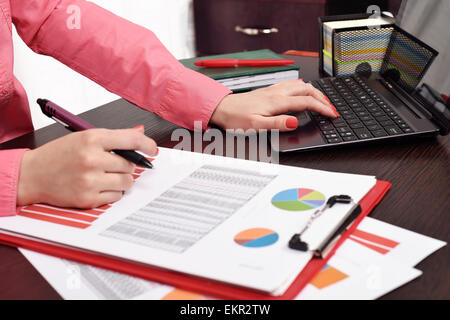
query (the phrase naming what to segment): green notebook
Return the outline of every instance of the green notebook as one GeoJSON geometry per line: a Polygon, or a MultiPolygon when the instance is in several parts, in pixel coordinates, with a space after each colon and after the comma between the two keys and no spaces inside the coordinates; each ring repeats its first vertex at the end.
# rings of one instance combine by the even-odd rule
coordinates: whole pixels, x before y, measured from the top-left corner
{"type": "Polygon", "coordinates": [[[203,74],[226,85],[231,90],[242,90],[270,85],[285,80],[298,79],[299,75],[299,67],[295,65],[267,67],[248,67],[226,68],[207,68],[195,66],[194,62],[198,60],[226,58],[235,59],[286,59],[268,49],[261,49],[263,50],[248,51],[201,57],[179,60],[186,67],[203,74]]]}

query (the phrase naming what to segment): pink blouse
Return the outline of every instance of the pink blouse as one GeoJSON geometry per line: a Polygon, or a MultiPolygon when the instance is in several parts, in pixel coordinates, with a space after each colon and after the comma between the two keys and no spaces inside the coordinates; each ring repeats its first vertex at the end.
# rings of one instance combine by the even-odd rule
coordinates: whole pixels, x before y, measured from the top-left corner
{"type": "MultiPolygon", "coordinates": [[[[90,2],[79,0],[0,0],[0,143],[32,131],[33,127],[27,97],[23,87],[13,74],[13,52],[11,23],[13,23],[24,42],[35,52],[51,56],[115,93],[141,107],[157,114],[167,120],[192,130],[194,121],[202,121],[204,130],[215,108],[224,97],[230,93],[227,88],[211,79],[184,67],[172,56],[151,31],[125,20],[90,2]]],[[[21,149],[0,151],[0,216],[14,215],[16,211],[17,186],[21,159],[25,150],[21,149]]]]}

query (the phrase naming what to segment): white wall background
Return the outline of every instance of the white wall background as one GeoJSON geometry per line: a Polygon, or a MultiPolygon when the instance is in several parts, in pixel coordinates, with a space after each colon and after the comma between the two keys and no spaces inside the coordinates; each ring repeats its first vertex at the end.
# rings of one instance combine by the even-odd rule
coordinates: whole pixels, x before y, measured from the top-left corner
{"type": "Polygon", "coordinates": [[[450,35],[448,31],[449,27],[448,23],[450,15],[450,0],[410,0],[403,1],[400,13],[400,26],[410,33],[437,50],[439,54],[425,75],[423,81],[430,85],[441,93],[450,94],[450,78],[449,74],[450,58],[450,35]]]}
{"type": "MultiPolygon", "coordinates": [[[[53,123],[53,121],[42,114],[36,102],[37,98],[47,98],[66,108],[76,114],[86,111],[119,98],[119,97],[109,92],[90,80],[84,77],[52,58],[36,54],[28,48],[14,30],[13,36],[15,55],[14,72],[27,91],[34,125],[36,129],[53,123]]],[[[192,9],[192,0],[168,0],[160,1],[138,0],[90,0],[93,2],[118,15],[153,31],[174,56],[179,59],[186,58],[194,56],[194,39],[192,9]]]]}

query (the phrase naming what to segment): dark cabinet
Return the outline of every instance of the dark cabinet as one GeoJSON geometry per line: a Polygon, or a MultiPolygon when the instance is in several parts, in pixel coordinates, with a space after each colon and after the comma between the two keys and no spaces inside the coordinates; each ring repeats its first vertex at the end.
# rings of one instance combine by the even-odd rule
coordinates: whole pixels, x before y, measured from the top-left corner
{"type": "Polygon", "coordinates": [[[196,45],[198,55],[216,54],[246,50],[254,50],[264,48],[269,48],[276,52],[281,52],[291,49],[313,51],[317,51],[319,47],[318,42],[318,17],[326,15],[345,14],[364,12],[369,5],[376,4],[383,10],[390,10],[397,11],[399,7],[392,6],[392,2],[400,4],[401,1],[375,0],[256,0],[194,0],[194,10],[196,45]]]}

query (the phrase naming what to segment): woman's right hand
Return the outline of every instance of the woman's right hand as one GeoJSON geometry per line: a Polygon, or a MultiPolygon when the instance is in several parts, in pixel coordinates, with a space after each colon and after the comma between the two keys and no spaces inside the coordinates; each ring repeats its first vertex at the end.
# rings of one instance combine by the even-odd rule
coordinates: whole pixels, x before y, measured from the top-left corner
{"type": "Polygon", "coordinates": [[[141,151],[148,155],[153,156],[157,154],[157,145],[153,140],[145,136],[143,126],[133,129],[108,130],[104,129],[94,129],[73,133],[48,143],[36,149],[25,152],[22,159],[18,184],[17,205],[25,205],[35,203],[45,203],[63,207],[91,208],[114,202],[120,199],[125,191],[133,185],[132,174],[136,165],[109,151],[116,149],[141,151]]]}

